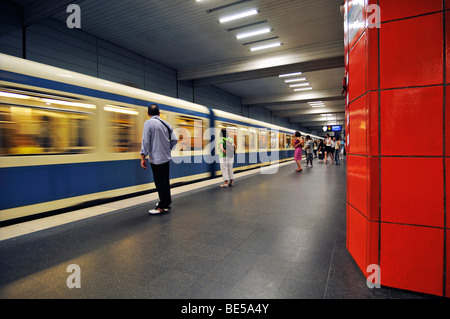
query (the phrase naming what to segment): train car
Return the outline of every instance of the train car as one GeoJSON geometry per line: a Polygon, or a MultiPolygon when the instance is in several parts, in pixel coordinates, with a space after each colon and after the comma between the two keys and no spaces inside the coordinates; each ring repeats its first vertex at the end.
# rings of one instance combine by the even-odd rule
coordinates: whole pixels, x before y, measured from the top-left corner
{"type": "Polygon", "coordinates": [[[171,123],[180,141],[174,150],[171,165],[171,184],[195,181],[220,175],[218,156],[215,151],[219,129],[226,127],[238,146],[235,164],[236,170],[243,170],[291,159],[293,155],[292,140],[295,131],[200,105],[66,70],[0,53],[0,224],[37,217],[44,213],[69,210],[77,205],[141,193],[154,190],[153,175],[140,167],[140,149],[143,123],[148,119],[147,108],[151,103],[157,103],[161,110],[161,117],[171,123]]]}

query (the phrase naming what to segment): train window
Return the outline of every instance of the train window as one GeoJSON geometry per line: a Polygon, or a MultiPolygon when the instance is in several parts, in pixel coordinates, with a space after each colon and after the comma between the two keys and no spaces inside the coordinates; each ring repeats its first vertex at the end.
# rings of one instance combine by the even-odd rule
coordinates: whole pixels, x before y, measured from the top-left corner
{"type": "Polygon", "coordinates": [[[139,112],[131,108],[114,105],[106,105],[103,109],[109,113],[108,122],[108,135],[110,138],[110,145],[113,152],[121,153],[122,152],[130,152],[138,150],[139,147],[136,135],[136,130],[139,112]]]}
{"type": "Polygon", "coordinates": [[[244,150],[247,151],[255,148],[255,140],[256,140],[255,136],[256,134],[254,129],[250,128],[243,128],[243,127],[239,130],[241,130],[242,141],[242,145],[244,150]]]}
{"type": "Polygon", "coordinates": [[[292,148],[292,135],[290,134],[286,134],[286,148],[292,148]]]}
{"type": "Polygon", "coordinates": [[[183,116],[178,116],[175,121],[176,127],[182,129],[179,134],[178,139],[178,146],[179,150],[189,151],[192,150],[202,150],[206,141],[203,141],[204,122],[201,119],[183,116]]]}
{"type": "Polygon", "coordinates": [[[2,103],[0,105],[0,155],[35,155],[58,154],[72,154],[89,152],[94,149],[92,141],[93,114],[80,110],[85,109],[96,109],[95,105],[72,99],[61,99],[55,96],[13,90],[9,91],[1,90],[2,103]]]}
{"type": "Polygon", "coordinates": [[[279,133],[271,131],[270,132],[270,143],[269,148],[275,149],[276,148],[277,148],[278,139],[278,135],[279,133]]]}
{"type": "Polygon", "coordinates": [[[263,149],[267,149],[267,131],[262,129],[261,128],[258,132],[258,147],[260,150],[263,149]]]}
{"type": "Polygon", "coordinates": [[[284,139],[285,141],[285,135],[284,133],[280,133],[279,136],[279,149],[281,149],[285,148],[285,144],[284,139]]]}
{"type": "Polygon", "coordinates": [[[243,150],[248,150],[249,148],[249,144],[248,129],[243,127],[241,127],[239,131],[240,131],[240,135],[242,136],[241,141],[242,145],[241,145],[243,150]]]}
{"type": "Polygon", "coordinates": [[[252,128],[249,128],[248,132],[249,144],[249,149],[252,150],[256,149],[256,130],[252,128]]]}

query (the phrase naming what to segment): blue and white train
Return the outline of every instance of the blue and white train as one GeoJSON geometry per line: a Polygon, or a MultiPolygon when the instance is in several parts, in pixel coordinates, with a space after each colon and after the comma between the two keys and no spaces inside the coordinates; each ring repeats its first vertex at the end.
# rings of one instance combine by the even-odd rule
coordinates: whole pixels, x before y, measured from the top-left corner
{"type": "Polygon", "coordinates": [[[58,68],[6,55],[0,55],[0,224],[6,224],[47,214],[51,212],[65,211],[77,206],[154,190],[153,175],[140,167],[140,148],[143,124],[147,118],[147,106],[154,102],[160,106],[162,118],[168,121],[177,132],[184,132],[174,152],[171,167],[171,183],[175,185],[220,175],[218,161],[205,160],[215,156],[214,132],[224,127],[233,135],[237,145],[235,170],[243,170],[270,164],[274,161],[292,160],[294,151],[292,144],[294,130],[270,124],[174,98],[161,95],[58,68]]]}

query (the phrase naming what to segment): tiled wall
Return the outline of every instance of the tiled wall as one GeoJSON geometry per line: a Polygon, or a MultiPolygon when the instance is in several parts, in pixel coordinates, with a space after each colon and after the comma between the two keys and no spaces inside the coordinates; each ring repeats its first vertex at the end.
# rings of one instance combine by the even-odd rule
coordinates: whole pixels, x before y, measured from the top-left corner
{"type": "MultiPolygon", "coordinates": [[[[397,288],[450,297],[450,92],[448,84],[450,79],[450,0],[369,0],[369,4],[379,4],[381,19],[380,28],[364,28],[351,39],[346,39],[348,91],[347,101],[348,163],[347,204],[348,228],[347,248],[364,274],[369,275],[366,271],[368,264],[380,265],[382,285],[397,288]]],[[[345,6],[350,6],[353,1],[347,0],[345,6]]]]}

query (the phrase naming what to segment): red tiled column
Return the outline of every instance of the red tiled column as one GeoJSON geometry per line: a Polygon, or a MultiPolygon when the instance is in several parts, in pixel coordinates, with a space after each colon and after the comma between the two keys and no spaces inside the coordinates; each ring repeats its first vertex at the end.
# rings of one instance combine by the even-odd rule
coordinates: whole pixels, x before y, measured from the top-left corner
{"type": "Polygon", "coordinates": [[[448,85],[450,77],[450,0],[377,0],[356,1],[346,0],[346,68],[348,87],[346,111],[347,153],[347,248],[364,274],[369,276],[365,269],[371,264],[380,265],[381,285],[450,297],[450,196],[450,90],[448,85]],[[380,12],[380,20],[373,20],[375,12],[380,12]],[[381,22],[375,26],[369,26],[370,22],[381,22]]]}

